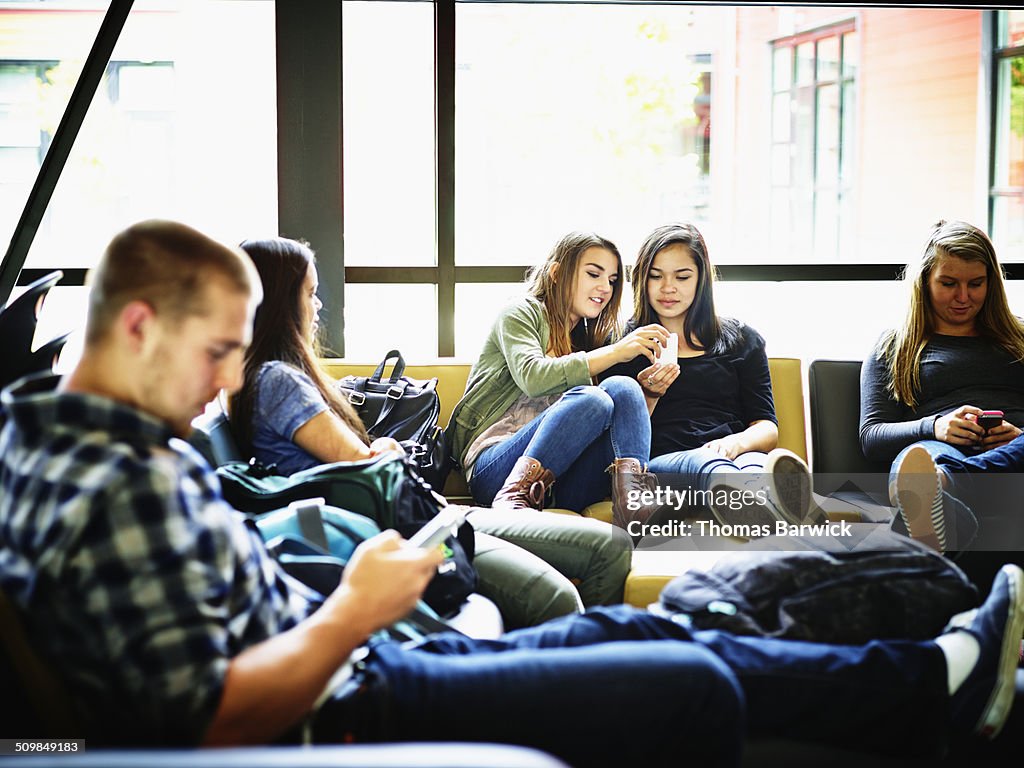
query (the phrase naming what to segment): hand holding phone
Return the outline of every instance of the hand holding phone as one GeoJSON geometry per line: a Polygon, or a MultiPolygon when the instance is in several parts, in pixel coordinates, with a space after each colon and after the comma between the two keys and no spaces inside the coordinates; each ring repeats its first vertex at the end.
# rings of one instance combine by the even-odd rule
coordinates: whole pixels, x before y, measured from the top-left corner
{"type": "Polygon", "coordinates": [[[985,410],[977,417],[977,424],[987,431],[1001,425],[1004,417],[1004,412],[1000,410],[985,410]]]}
{"type": "Polygon", "coordinates": [[[411,537],[408,540],[408,544],[413,546],[427,549],[441,546],[447,538],[455,534],[458,528],[464,521],[470,508],[468,507],[456,505],[449,505],[441,510],[411,537]]]}

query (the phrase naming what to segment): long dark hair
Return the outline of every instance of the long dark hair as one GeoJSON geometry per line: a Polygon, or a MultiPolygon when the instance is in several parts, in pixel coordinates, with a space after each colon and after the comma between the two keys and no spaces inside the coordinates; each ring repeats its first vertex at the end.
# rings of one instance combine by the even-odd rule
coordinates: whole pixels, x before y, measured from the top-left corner
{"type": "Polygon", "coordinates": [[[647,290],[647,284],[654,259],[665,248],[678,244],[685,246],[693,257],[697,270],[697,286],[694,298],[684,321],[684,332],[687,345],[695,338],[699,348],[715,353],[720,353],[730,348],[740,340],[739,323],[719,317],[715,310],[713,289],[716,273],[709,259],[707,246],[699,230],[690,223],[664,225],[657,228],[647,237],[641,247],[631,273],[633,296],[633,315],[628,325],[627,330],[659,322],[658,316],[650,302],[647,290]]]}
{"type": "Polygon", "coordinates": [[[300,295],[310,265],[315,263],[314,253],[306,244],[286,238],[272,238],[261,240],[246,240],[239,246],[249,255],[256,267],[263,285],[264,297],[255,314],[252,343],[246,354],[243,386],[230,400],[232,430],[245,449],[251,449],[257,373],[264,362],[281,361],[293,366],[309,376],[332,411],[348,425],[365,443],[369,443],[368,435],[358,416],[346,400],[340,396],[332,380],[319,366],[320,349],[317,342],[309,337],[300,295]]]}

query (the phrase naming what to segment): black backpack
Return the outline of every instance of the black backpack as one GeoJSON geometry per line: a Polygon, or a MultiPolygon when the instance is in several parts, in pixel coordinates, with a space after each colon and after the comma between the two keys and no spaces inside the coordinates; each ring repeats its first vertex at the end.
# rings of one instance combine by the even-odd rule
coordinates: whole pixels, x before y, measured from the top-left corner
{"type": "Polygon", "coordinates": [[[338,387],[357,413],[371,438],[391,437],[400,442],[412,460],[420,476],[438,491],[442,491],[452,465],[445,433],[437,424],[440,412],[440,400],[436,390],[438,379],[416,380],[404,375],[405,362],[399,350],[390,350],[369,378],[351,375],[338,379],[338,387]],[[395,361],[390,377],[383,379],[386,366],[391,360],[395,361]]]}
{"type": "Polygon", "coordinates": [[[883,638],[927,639],[939,634],[953,614],[978,606],[979,591],[952,561],[908,538],[887,531],[874,537],[873,547],[848,549],[840,546],[827,551],[743,551],[727,553],[707,571],[691,570],[672,580],[661,592],[659,611],[688,614],[697,629],[723,629],[732,633],[842,644],[860,644],[883,638]]]}

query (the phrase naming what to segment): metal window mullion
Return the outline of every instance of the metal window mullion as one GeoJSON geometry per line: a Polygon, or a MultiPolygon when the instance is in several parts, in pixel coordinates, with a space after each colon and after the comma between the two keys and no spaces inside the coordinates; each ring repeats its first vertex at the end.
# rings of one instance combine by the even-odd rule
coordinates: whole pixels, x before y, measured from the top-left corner
{"type": "Polygon", "coordinates": [[[342,173],[342,10],[337,0],[307,0],[302,3],[280,0],[275,5],[278,150],[278,230],[282,236],[307,239],[317,254],[320,281],[319,294],[328,313],[324,327],[326,347],[344,356],[344,215],[342,173]]]}
{"type": "Polygon", "coordinates": [[[999,15],[1002,11],[983,11],[981,57],[982,55],[981,70],[988,81],[984,84],[989,97],[988,112],[989,118],[988,147],[988,192],[986,204],[987,232],[994,235],[996,196],[993,192],[997,173],[997,123],[999,95],[999,70],[1003,56],[1000,51],[993,51],[998,43],[999,26],[999,15]],[[984,62],[984,57],[988,57],[988,61],[984,62]]]}
{"type": "Polygon", "coordinates": [[[437,303],[438,357],[450,357],[455,355],[455,122],[456,23],[455,0],[436,0],[435,5],[435,96],[436,186],[437,278],[437,303]]]}

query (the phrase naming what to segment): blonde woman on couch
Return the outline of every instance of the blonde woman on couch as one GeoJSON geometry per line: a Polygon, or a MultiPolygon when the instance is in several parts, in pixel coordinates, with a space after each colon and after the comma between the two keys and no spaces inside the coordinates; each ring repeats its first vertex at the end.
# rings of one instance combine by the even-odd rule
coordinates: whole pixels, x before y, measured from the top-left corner
{"type": "MultiPolygon", "coordinates": [[[[401,447],[388,437],[371,441],[357,415],[319,366],[316,338],[321,303],[317,296],[318,277],[313,251],[301,242],[284,238],[245,241],[241,245],[257,267],[265,295],[255,315],[252,342],[246,354],[243,386],[230,402],[232,427],[242,446],[264,464],[276,464],[285,475],[328,462],[358,460],[401,447]]],[[[556,515],[531,518],[479,509],[468,518],[477,532],[474,565],[480,577],[480,592],[499,605],[507,628],[532,625],[588,606],[620,602],[631,561],[628,543],[611,535],[611,527],[593,520],[556,515]]]]}
{"type": "Polygon", "coordinates": [[[651,414],[651,468],[662,480],[676,477],[689,486],[708,494],[711,510],[720,522],[773,526],[777,520],[800,524],[808,515],[811,503],[811,486],[808,465],[793,452],[777,448],[778,430],[764,340],[754,329],[734,319],[719,317],[714,308],[714,271],[703,236],[695,226],[685,223],[660,226],[642,244],[631,274],[634,310],[627,330],[655,324],[676,335],[678,351],[676,359],[654,368],[643,354],[609,369],[606,374],[628,376],[639,382],[651,414]],[[758,500],[739,509],[729,501],[747,489],[758,500]]]}
{"type": "Polygon", "coordinates": [[[905,518],[914,518],[907,527],[915,538],[937,538],[940,546],[945,547],[944,521],[936,501],[934,517],[931,504],[912,502],[922,510],[911,515],[901,505],[898,483],[910,492],[909,498],[937,498],[932,461],[963,462],[1008,444],[1021,435],[1024,422],[1024,324],[1009,308],[1002,272],[992,242],[982,230],[964,221],[940,221],[934,226],[920,257],[907,265],[903,278],[909,298],[904,324],[883,334],[861,369],[860,447],[869,459],[891,462],[890,486],[892,499],[905,518]],[[983,410],[1003,411],[991,426],[978,422],[983,410]],[[928,488],[915,488],[915,477],[929,484],[928,488]]]}

